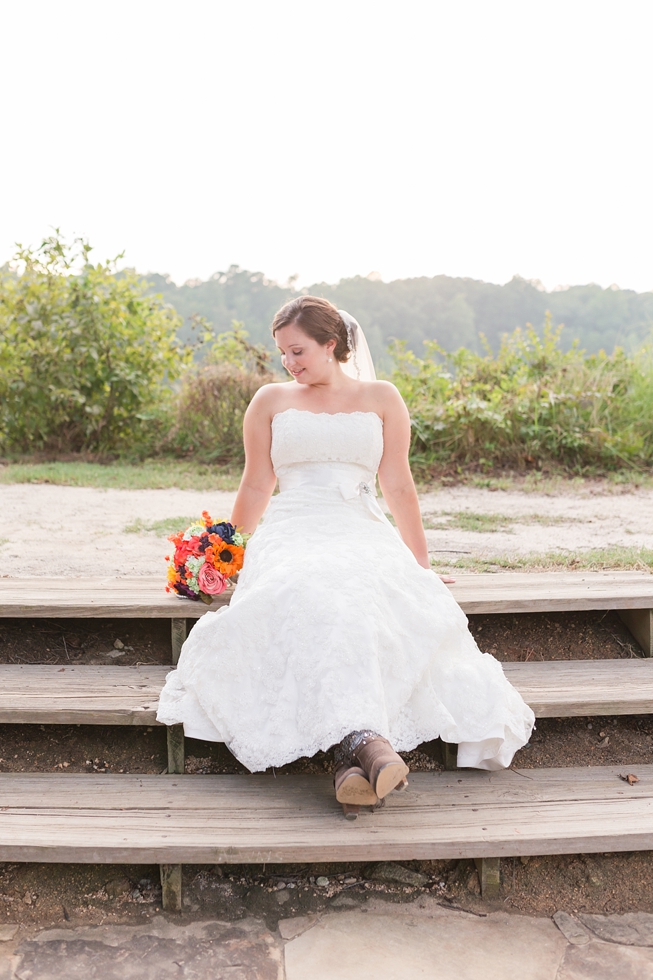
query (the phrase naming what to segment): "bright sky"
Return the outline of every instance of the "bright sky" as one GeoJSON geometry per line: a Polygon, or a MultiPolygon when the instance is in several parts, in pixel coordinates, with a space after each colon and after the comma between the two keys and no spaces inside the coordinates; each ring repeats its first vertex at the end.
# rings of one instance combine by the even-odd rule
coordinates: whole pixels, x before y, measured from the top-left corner
{"type": "Polygon", "coordinates": [[[542,280],[546,286],[592,282],[653,290],[653,4],[648,0],[244,0],[4,0],[0,9],[0,82],[2,93],[0,263],[11,256],[15,241],[36,245],[52,226],[90,238],[98,260],[125,250],[127,263],[142,271],[169,272],[177,282],[222,270],[234,263],[282,280],[296,272],[304,283],[378,271],[384,279],[443,273],[505,283],[515,273],[542,280]]]}

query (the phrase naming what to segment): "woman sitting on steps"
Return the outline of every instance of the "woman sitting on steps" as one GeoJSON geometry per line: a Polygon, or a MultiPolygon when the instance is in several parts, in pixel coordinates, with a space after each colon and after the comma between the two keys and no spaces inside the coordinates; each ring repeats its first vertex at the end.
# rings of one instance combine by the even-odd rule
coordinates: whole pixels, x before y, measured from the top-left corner
{"type": "Polygon", "coordinates": [[[185,642],[177,668],[168,675],[160,700],[158,720],[168,725],[183,723],[186,736],[225,742],[237,759],[253,772],[276,767],[336,745],[335,793],[347,817],[355,817],[360,805],[373,805],[394,790],[405,788],[408,768],[398,754],[437,737],[458,745],[458,765],[488,769],[508,767],[515,752],[529,740],[535,716],[504,676],[500,663],[477,648],[464,615],[444,583],[431,571],[416,491],[409,468],[410,416],[396,388],[387,381],[376,381],[362,331],[356,321],[324,299],[304,295],[286,304],[277,314],[271,328],[291,382],[264,385],[253,398],[244,420],[246,465],[230,521],[253,534],[230,605],[201,617],[185,642]],[[397,528],[387,520],[376,499],[376,476],[397,528]],[[278,479],[280,493],[271,499],[278,479]]]}

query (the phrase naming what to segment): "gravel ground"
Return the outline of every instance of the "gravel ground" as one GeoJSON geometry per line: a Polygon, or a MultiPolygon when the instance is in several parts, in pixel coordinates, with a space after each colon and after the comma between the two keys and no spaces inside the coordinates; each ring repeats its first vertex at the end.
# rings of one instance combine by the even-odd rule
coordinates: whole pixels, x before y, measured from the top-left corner
{"type": "MultiPolygon", "coordinates": [[[[165,529],[147,530],[154,523],[198,515],[206,508],[217,519],[229,515],[235,494],[223,492],[206,493],[177,490],[109,490],[48,485],[0,485],[0,556],[5,576],[129,576],[162,572],[163,560],[169,549],[165,529]],[[31,543],[38,528],[38,548],[31,543]],[[28,532],[31,546],[25,546],[28,532]]],[[[482,489],[460,486],[421,495],[429,546],[435,558],[467,556],[484,559],[499,555],[518,555],[555,550],[563,552],[617,546],[653,548],[653,489],[635,489],[619,492],[601,484],[576,490],[572,484],[553,494],[482,489]],[[488,515],[490,532],[464,529],[466,515],[488,515]]]]}

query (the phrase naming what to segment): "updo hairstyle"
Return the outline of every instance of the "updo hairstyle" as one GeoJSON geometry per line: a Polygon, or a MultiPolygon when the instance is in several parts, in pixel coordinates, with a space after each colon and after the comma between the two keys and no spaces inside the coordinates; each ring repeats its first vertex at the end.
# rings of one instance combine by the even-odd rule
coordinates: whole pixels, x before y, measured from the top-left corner
{"type": "Polygon", "coordinates": [[[337,340],[333,354],[338,362],[345,362],[349,359],[350,353],[347,342],[347,328],[336,307],[328,300],[312,296],[301,296],[285,304],[275,315],[271,329],[273,337],[279,329],[294,323],[307,335],[323,346],[333,339],[337,340]]]}

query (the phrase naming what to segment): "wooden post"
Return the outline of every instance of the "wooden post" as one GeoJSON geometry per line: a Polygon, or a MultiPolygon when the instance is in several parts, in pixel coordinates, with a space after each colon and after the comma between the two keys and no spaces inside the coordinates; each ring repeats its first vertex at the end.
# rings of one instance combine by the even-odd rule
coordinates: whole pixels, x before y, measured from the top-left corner
{"type": "Polygon", "coordinates": [[[187,635],[187,622],[185,618],[171,619],[172,662],[175,666],[178,663],[180,652],[187,635]]]}
{"type": "Polygon", "coordinates": [[[499,897],[500,887],[500,859],[498,858],[480,858],[474,859],[479,877],[482,897],[486,899],[494,899],[499,897]]]}
{"type": "Polygon", "coordinates": [[[458,746],[454,743],[447,743],[442,740],[442,761],[446,771],[452,771],[457,770],[457,758],[458,746]]]}
{"type": "Polygon", "coordinates": [[[183,724],[167,726],[168,771],[168,774],[183,774],[185,770],[184,735],[183,724]]]}
{"type": "Polygon", "coordinates": [[[653,610],[649,609],[620,609],[618,612],[619,617],[629,630],[637,642],[642,647],[645,657],[653,657],[653,610]]]}
{"type": "Polygon", "coordinates": [[[182,866],[178,864],[176,865],[160,865],[160,874],[162,889],[162,905],[164,910],[180,912],[182,905],[182,866]]]}
{"type": "MultiPolygon", "coordinates": [[[[182,887],[182,864],[176,865],[160,865],[160,874],[162,889],[162,904],[165,911],[181,911],[182,887]]],[[[168,775],[184,774],[185,768],[184,737],[183,724],[167,726],[168,775]]]]}
{"type": "Polygon", "coordinates": [[[454,743],[446,743],[439,737],[426,743],[422,743],[418,748],[431,758],[443,765],[444,769],[448,771],[452,771],[457,770],[457,754],[458,746],[454,743]]]}

